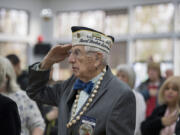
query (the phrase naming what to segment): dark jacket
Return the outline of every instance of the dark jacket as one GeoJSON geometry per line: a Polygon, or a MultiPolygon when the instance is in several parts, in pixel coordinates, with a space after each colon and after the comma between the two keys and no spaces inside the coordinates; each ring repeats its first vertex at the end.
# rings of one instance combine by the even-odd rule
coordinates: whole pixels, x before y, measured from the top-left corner
{"type": "Polygon", "coordinates": [[[0,134],[5,135],[20,135],[21,131],[21,124],[19,115],[16,103],[9,98],[4,96],[0,94],[0,134]]]}
{"type": "Polygon", "coordinates": [[[17,83],[21,86],[19,87],[23,90],[27,90],[26,89],[28,85],[28,72],[27,71],[23,71],[17,78],[17,83]]]}
{"type": "MultiPolygon", "coordinates": [[[[147,80],[143,82],[138,86],[136,90],[142,94],[146,102],[150,97],[148,89],[148,84],[150,83],[150,79],[147,79],[147,80]]],[[[160,78],[160,82],[158,88],[159,89],[165,80],[165,78],[161,77],[160,78]]]]}
{"type": "MultiPolygon", "coordinates": [[[[153,113],[144,121],[142,122],[141,127],[142,135],[160,135],[160,131],[165,127],[162,124],[161,119],[164,115],[166,111],[167,107],[167,105],[161,105],[154,109],[153,113]]],[[[175,133],[176,135],[180,135],[180,119],[179,121],[180,116],[180,114],[176,124],[175,133]]]]}
{"type": "MultiPolygon", "coordinates": [[[[107,70],[97,93],[92,102],[87,109],[83,116],[96,122],[96,124],[93,130],[95,135],[134,135],[135,124],[136,108],[135,97],[133,93],[128,86],[128,85],[119,80],[118,78],[113,75],[109,67],[107,67],[107,70]]],[[[73,90],[73,85],[77,78],[74,75],[67,80],[56,84],[52,86],[48,86],[47,84],[49,77],[49,71],[37,71],[33,69],[32,65],[29,70],[30,71],[29,76],[30,77],[29,81],[29,85],[26,91],[31,98],[37,101],[48,104],[58,106],[59,110],[58,123],[58,135],[79,135],[79,131],[82,126],[82,118],[75,123],[72,127],[68,128],[66,126],[70,118],[71,109],[76,95],[77,91],[73,90]]],[[[82,111],[83,107],[82,107],[78,113],[82,111]]]]}

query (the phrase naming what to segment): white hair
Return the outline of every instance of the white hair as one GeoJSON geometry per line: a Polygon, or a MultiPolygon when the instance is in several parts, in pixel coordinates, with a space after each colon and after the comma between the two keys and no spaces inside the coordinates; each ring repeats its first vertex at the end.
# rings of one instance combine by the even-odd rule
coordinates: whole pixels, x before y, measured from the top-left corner
{"type": "Polygon", "coordinates": [[[0,56],[0,67],[4,66],[5,67],[5,71],[3,71],[3,68],[0,68],[0,75],[1,77],[4,73],[7,78],[9,82],[7,85],[8,85],[7,88],[7,92],[13,92],[19,90],[20,88],[16,82],[16,75],[13,67],[9,60],[7,58],[0,56]]]}
{"type": "Polygon", "coordinates": [[[135,83],[136,79],[136,75],[135,72],[131,66],[124,64],[120,65],[118,65],[116,69],[118,74],[118,72],[122,72],[126,74],[128,78],[128,84],[133,90],[135,83]]]}
{"type": "Polygon", "coordinates": [[[85,51],[88,52],[92,52],[90,51],[95,52],[99,52],[103,54],[103,57],[102,64],[106,66],[107,64],[108,66],[108,60],[109,54],[98,48],[93,47],[89,46],[85,46],[85,51]]]}
{"type": "MultiPolygon", "coordinates": [[[[5,75],[6,69],[4,65],[0,63],[0,89],[5,81],[6,77],[5,75]]],[[[1,60],[1,56],[0,58],[1,60]]]]}

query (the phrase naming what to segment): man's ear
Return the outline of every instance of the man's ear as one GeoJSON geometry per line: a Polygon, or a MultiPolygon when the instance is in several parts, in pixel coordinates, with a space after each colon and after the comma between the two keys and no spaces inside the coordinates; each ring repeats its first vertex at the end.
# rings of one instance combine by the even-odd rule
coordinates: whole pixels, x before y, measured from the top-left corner
{"type": "Polygon", "coordinates": [[[103,54],[99,52],[97,52],[96,58],[102,60],[103,58],[103,54]]]}
{"type": "Polygon", "coordinates": [[[97,66],[98,67],[101,63],[103,58],[103,54],[99,52],[97,52],[96,57],[96,61],[95,66],[97,66]]]}

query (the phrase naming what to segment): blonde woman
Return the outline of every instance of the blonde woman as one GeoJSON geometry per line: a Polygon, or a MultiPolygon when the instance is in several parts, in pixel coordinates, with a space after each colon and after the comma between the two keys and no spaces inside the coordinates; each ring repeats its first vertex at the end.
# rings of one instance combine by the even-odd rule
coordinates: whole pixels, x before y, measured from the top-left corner
{"type": "Polygon", "coordinates": [[[153,111],[152,115],[147,118],[142,124],[141,127],[143,135],[172,135],[177,134],[175,135],[180,135],[180,123],[179,119],[180,115],[179,116],[180,97],[180,77],[178,76],[172,76],[166,80],[160,89],[159,94],[159,102],[160,106],[159,106],[153,111]]]}
{"type": "MultiPolygon", "coordinates": [[[[0,66],[5,66],[6,70],[5,74],[6,76],[6,81],[4,87],[1,87],[0,89],[0,93],[10,98],[14,101],[16,102],[20,116],[21,122],[21,135],[43,135],[43,132],[45,127],[44,120],[43,120],[39,110],[35,102],[30,99],[26,94],[25,92],[20,89],[16,82],[16,76],[13,68],[9,60],[6,58],[0,56],[0,66]]],[[[1,74],[1,70],[0,72],[1,74]]]]}
{"type": "MultiPolygon", "coordinates": [[[[3,96],[0,92],[0,133],[6,135],[20,135],[21,130],[21,126],[20,119],[16,103],[12,100],[9,98],[5,96],[3,96]]],[[[4,65],[0,65],[0,88],[4,87],[5,82],[6,78],[5,72],[6,70],[4,65]]]]}

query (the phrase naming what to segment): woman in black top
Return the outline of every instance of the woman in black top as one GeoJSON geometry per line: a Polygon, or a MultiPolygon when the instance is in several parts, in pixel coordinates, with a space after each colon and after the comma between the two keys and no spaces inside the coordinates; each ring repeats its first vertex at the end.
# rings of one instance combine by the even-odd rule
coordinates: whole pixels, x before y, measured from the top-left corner
{"type": "Polygon", "coordinates": [[[20,119],[16,103],[9,98],[4,96],[0,94],[0,134],[5,135],[20,135],[21,132],[21,128],[20,119]]]}
{"type": "MultiPolygon", "coordinates": [[[[20,135],[21,131],[21,126],[20,119],[16,103],[9,98],[4,96],[0,94],[0,135],[20,135]]],[[[4,65],[2,64],[0,64],[0,89],[1,91],[4,87],[6,83],[6,74],[5,76],[6,69],[4,65]]]]}
{"type": "Polygon", "coordinates": [[[153,112],[141,125],[141,130],[143,135],[174,135],[172,134],[180,135],[180,119],[179,121],[180,115],[179,116],[180,110],[179,108],[180,104],[180,77],[174,76],[169,78],[164,82],[164,83],[160,89],[159,94],[159,102],[161,105],[156,108],[153,112]]]}

